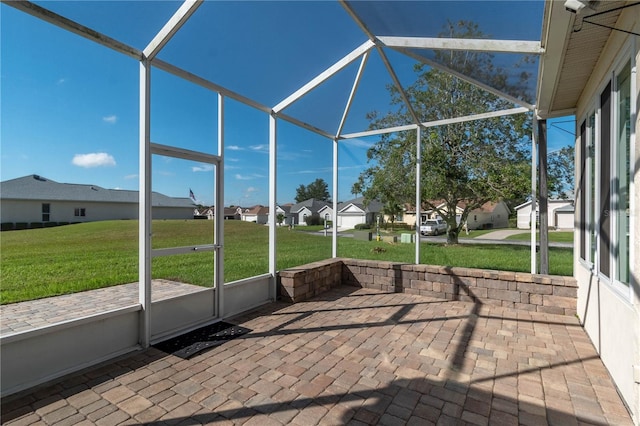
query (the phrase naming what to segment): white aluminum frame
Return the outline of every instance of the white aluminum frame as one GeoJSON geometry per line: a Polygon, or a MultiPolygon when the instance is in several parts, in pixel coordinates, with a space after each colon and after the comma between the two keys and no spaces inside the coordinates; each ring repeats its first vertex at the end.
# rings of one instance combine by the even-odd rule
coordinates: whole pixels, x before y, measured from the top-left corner
{"type": "MultiPolygon", "coordinates": [[[[186,0],[143,51],[130,46],[28,1],[11,2],[3,0],[5,4],[137,60],[140,62],[139,131],[140,176],[139,181],[139,302],[141,306],[140,326],[140,342],[143,347],[149,346],[150,332],[151,280],[151,257],[205,250],[215,250],[216,313],[220,318],[223,314],[223,266],[224,252],[223,211],[224,157],[224,98],[228,97],[256,109],[269,114],[269,163],[270,171],[269,182],[270,212],[269,251],[270,295],[273,300],[276,296],[277,263],[275,215],[277,188],[277,119],[282,119],[333,141],[333,163],[334,223],[332,256],[337,257],[338,146],[339,140],[414,129],[417,131],[416,202],[417,221],[420,214],[421,128],[527,112],[536,107],[406,50],[412,48],[484,50],[538,54],[544,51],[538,42],[499,40],[471,40],[398,37],[378,37],[371,32],[344,0],[339,2],[366,35],[368,40],[272,108],[157,58],[157,54],[198,9],[204,0],[186,0]],[[216,168],[216,230],[213,244],[151,250],[151,154],[168,156],[214,164],[216,168]],[[152,66],[218,94],[218,148],[219,156],[152,143],[150,139],[150,95],[152,66]],[[404,89],[382,47],[392,48],[417,60],[440,69],[520,106],[512,109],[424,123],[420,122],[404,89]],[[412,125],[341,135],[342,131],[370,53],[375,46],[414,121],[412,125]],[[336,134],[324,130],[283,113],[283,110],[359,58],[361,63],[336,134]]],[[[419,263],[420,251],[419,229],[416,233],[416,263],[419,263]]],[[[535,254],[535,232],[532,232],[532,250],[535,254]]],[[[535,216],[535,186],[533,190],[534,200],[533,213],[535,216]]],[[[535,155],[535,136],[531,146],[535,155]]],[[[535,166],[531,175],[535,183],[535,166]]]]}

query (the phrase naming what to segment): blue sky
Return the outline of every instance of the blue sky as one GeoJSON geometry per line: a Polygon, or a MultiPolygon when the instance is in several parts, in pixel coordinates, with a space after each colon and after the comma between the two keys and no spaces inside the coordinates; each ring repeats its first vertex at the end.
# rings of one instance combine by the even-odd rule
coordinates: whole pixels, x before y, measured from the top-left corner
{"type": "MultiPolygon", "coordinates": [[[[3,181],[35,173],[59,182],[96,184],[107,188],[138,189],[138,62],[2,4],[0,8],[1,44],[0,176],[3,181]]],[[[158,57],[271,107],[366,40],[365,36],[338,3],[328,2],[206,2],[187,24],[168,44],[158,57]],[[213,41],[202,46],[193,42],[198,38],[213,41]]],[[[152,72],[151,137],[154,142],[217,154],[217,94],[156,69],[152,72]]],[[[248,206],[268,203],[268,115],[227,98],[225,112],[225,204],[248,206]]],[[[179,6],[180,2],[41,2],[43,6],[142,50],[179,6]]],[[[296,188],[322,177],[331,187],[332,141],[282,121],[278,121],[278,203],[293,202],[296,188]]],[[[358,66],[357,61],[284,112],[335,133],[358,66]]],[[[212,204],[213,170],[207,165],[163,157],[153,157],[153,189],[171,196],[188,197],[190,187],[200,203],[212,204]]],[[[385,86],[391,82],[381,61],[372,54],[344,131],[363,131],[369,126],[364,114],[372,110],[385,111],[389,108],[385,86]]],[[[350,187],[366,164],[366,149],[376,138],[339,143],[339,200],[351,199],[350,187]]],[[[390,56],[402,82],[411,82],[413,60],[394,53],[390,56]]],[[[571,136],[550,125],[549,137],[550,151],[573,142],[571,136]]],[[[496,14],[475,12],[478,20],[496,20],[496,14]]],[[[573,133],[573,123],[560,123],[561,127],[573,133]]]]}

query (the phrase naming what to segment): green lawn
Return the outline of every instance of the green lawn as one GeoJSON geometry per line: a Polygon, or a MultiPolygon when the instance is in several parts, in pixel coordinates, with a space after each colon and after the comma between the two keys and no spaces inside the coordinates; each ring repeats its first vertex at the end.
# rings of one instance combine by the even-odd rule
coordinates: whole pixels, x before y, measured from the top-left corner
{"type": "MultiPolygon", "coordinates": [[[[9,303],[138,281],[138,221],[105,221],[50,228],[5,232],[0,235],[0,304],[9,303]]],[[[421,252],[421,263],[518,271],[528,271],[530,263],[529,247],[522,246],[478,245],[447,246],[439,244],[422,243],[421,252]]],[[[268,227],[240,221],[226,221],[224,241],[225,258],[224,275],[227,282],[268,272],[268,227]]],[[[331,238],[279,227],[277,231],[278,251],[278,270],[331,257],[331,238]]],[[[153,277],[171,279],[209,287],[213,279],[213,252],[204,252],[195,254],[159,257],[152,260],[153,277]]],[[[211,221],[153,221],[153,248],[210,244],[213,240],[213,226],[211,221]]],[[[416,247],[412,244],[393,244],[381,242],[358,241],[352,238],[338,238],[338,256],[345,257],[386,260],[413,263],[416,247]]],[[[572,275],[572,249],[552,249],[550,253],[551,274],[572,275]]]]}
{"type": "MultiPolygon", "coordinates": [[[[573,243],[574,234],[570,231],[548,231],[549,242],[554,242],[573,243]]],[[[531,238],[531,232],[525,232],[525,233],[508,236],[506,239],[510,240],[529,241],[531,238]]],[[[537,241],[541,240],[540,239],[540,234],[541,233],[537,232],[537,241]]]]}

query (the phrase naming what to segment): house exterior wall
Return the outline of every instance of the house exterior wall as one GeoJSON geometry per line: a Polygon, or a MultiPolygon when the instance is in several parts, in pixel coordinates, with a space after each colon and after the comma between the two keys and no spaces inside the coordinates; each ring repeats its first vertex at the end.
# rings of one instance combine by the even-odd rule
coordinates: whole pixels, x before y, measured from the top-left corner
{"type": "MultiPolygon", "coordinates": [[[[4,199],[0,206],[0,221],[17,223],[22,222],[43,222],[42,211],[42,203],[50,204],[49,222],[86,222],[110,220],[138,219],[138,204],[132,203],[108,203],[64,201],[9,200],[4,199]],[[77,208],[84,209],[85,216],[74,216],[77,208]]],[[[193,219],[193,207],[153,207],[152,215],[154,219],[193,219]]]]}
{"type": "Polygon", "coordinates": [[[555,225],[557,229],[563,229],[570,230],[574,229],[575,224],[574,223],[574,216],[573,212],[556,211],[554,216],[555,225]]]}
{"type": "Polygon", "coordinates": [[[506,228],[510,225],[508,221],[509,215],[508,208],[504,202],[500,202],[495,205],[493,212],[487,212],[473,211],[468,214],[467,221],[468,229],[472,230],[475,229],[482,229],[488,226],[492,228],[506,228]]]}
{"type": "MultiPolygon", "coordinates": [[[[640,259],[640,215],[636,213],[640,204],[640,165],[640,145],[638,115],[635,119],[635,135],[631,130],[630,147],[630,162],[632,181],[630,188],[629,240],[630,244],[629,263],[629,284],[621,284],[612,278],[615,265],[620,260],[618,255],[610,254],[605,259],[610,259],[611,267],[609,274],[602,274],[600,266],[600,253],[590,254],[588,227],[584,230],[576,226],[574,244],[574,274],[578,283],[578,316],[611,375],[636,424],[640,424],[640,259]],[[585,241],[586,251],[580,248],[585,241]]],[[[576,116],[577,121],[576,162],[576,183],[580,182],[589,167],[582,168],[581,157],[589,158],[581,147],[581,125],[598,106],[601,96],[615,71],[627,58],[631,58],[631,69],[640,65],[640,44],[624,33],[613,31],[597,65],[579,100],[576,116]]],[[[640,24],[637,18],[637,8],[627,8],[621,15],[615,26],[640,33],[640,24]]],[[[580,197],[589,198],[589,190],[581,191],[578,187],[578,197],[576,201],[576,222],[579,226],[583,216],[589,214],[589,203],[585,201],[583,213],[580,197]]],[[[611,229],[613,241],[606,245],[606,251],[613,247],[620,248],[620,237],[615,235],[615,209],[605,212],[613,222],[611,229]]],[[[640,78],[637,73],[631,72],[631,79],[636,79],[631,84],[631,105],[638,105],[640,78]]],[[[611,181],[616,182],[616,159],[613,152],[607,152],[611,166],[611,181]]],[[[617,144],[615,130],[617,117],[614,113],[611,119],[611,149],[617,144]]],[[[601,192],[600,177],[596,172],[596,201],[600,202],[601,192]]],[[[596,150],[596,166],[599,171],[602,152],[596,150]]],[[[615,111],[615,96],[611,96],[612,111],[615,111]]],[[[613,192],[612,202],[619,196],[617,192],[613,192]]],[[[601,136],[596,133],[596,144],[601,136]]],[[[601,220],[596,212],[596,220],[601,220]]]]}
{"type": "MultiPolygon", "coordinates": [[[[549,200],[548,205],[548,223],[550,228],[560,227],[556,222],[556,216],[555,211],[556,209],[568,206],[572,204],[572,200],[549,200]]],[[[517,209],[517,229],[530,229],[530,217],[532,208],[531,203],[529,203],[517,209]]],[[[569,218],[563,221],[563,226],[568,224],[570,225],[561,227],[564,229],[573,229],[573,216],[569,224],[569,218]]],[[[569,215],[567,212],[563,216],[569,215]]]]}
{"type": "Polygon", "coordinates": [[[338,226],[343,229],[353,229],[357,224],[368,223],[374,223],[372,222],[367,222],[367,214],[359,208],[352,204],[338,213],[338,226]]]}

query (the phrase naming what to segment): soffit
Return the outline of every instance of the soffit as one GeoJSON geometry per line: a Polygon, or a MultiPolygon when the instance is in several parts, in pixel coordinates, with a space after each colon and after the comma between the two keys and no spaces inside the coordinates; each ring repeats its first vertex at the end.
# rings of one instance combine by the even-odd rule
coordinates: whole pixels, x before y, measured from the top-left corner
{"type": "Polygon", "coordinates": [[[592,18],[593,21],[603,25],[615,27],[622,10],[611,10],[627,4],[623,1],[598,2],[592,11],[576,15],[564,9],[564,1],[548,2],[545,13],[546,37],[542,42],[547,52],[542,56],[538,100],[539,115],[543,118],[564,115],[574,112],[579,99],[593,72],[600,56],[613,30],[582,21],[583,17],[596,13],[612,11],[592,18]]]}

